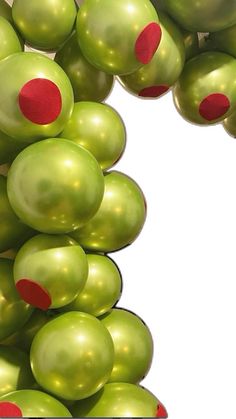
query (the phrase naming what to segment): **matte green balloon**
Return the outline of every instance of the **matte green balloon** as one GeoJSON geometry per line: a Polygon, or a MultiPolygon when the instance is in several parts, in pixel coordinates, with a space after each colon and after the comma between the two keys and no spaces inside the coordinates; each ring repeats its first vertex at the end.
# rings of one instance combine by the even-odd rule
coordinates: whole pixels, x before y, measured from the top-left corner
{"type": "Polygon", "coordinates": [[[118,75],[131,73],[135,71],[143,65],[150,61],[156,50],[160,41],[161,35],[160,29],[158,25],[158,17],[154,8],[149,0],[121,0],[117,1],[105,0],[86,0],[82,4],[78,13],[77,24],[77,33],[81,49],[84,55],[92,65],[105,72],[118,75]]]}
{"type": "Polygon", "coordinates": [[[4,0],[0,0],[0,16],[6,19],[11,23],[13,22],[12,15],[12,10],[8,3],[4,0]]]}
{"type": "Polygon", "coordinates": [[[62,308],[63,311],[79,311],[88,313],[94,316],[100,316],[110,310],[119,299],[121,294],[122,285],[122,281],[120,272],[113,260],[106,256],[91,254],[87,255],[89,270],[88,278],[82,291],[72,303],[62,308]]]}
{"type": "Polygon", "coordinates": [[[132,243],[137,237],[141,231],[146,218],[146,204],[144,196],[138,185],[129,177],[122,173],[113,170],[112,172],[105,174],[105,193],[100,208],[94,217],[83,227],[75,231],[71,236],[88,250],[99,252],[110,252],[118,250],[132,243]]]}
{"type": "Polygon", "coordinates": [[[90,101],[101,102],[105,100],[112,90],[114,80],[113,76],[97,69],[88,62],[82,53],[77,40],[77,35],[75,32],[57,53],[56,52],[55,60],[64,70],[69,78],[73,88],[75,101],[90,101]]]}
{"type": "MultiPolygon", "coordinates": [[[[13,408],[16,412],[16,408],[21,413],[21,417],[33,417],[37,418],[44,417],[72,417],[72,416],[66,407],[60,402],[50,395],[36,390],[20,390],[6,395],[0,398],[0,414],[8,409],[13,408]],[[9,407],[3,405],[7,402],[11,405],[9,407]]],[[[14,417],[19,417],[19,414],[14,417]]],[[[10,413],[8,417],[12,416],[10,413]]]]}
{"type": "Polygon", "coordinates": [[[113,340],[115,351],[115,356],[113,370],[109,380],[109,382],[126,382],[135,384],[140,382],[145,377],[149,370],[151,365],[153,354],[153,342],[151,334],[149,330],[142,320],[134,314],[128,311],[121,309],[112,309],[110,312],[100,317],[100,320],[110,333],[113,340]]]}
{"type": "Polygon", "coordinates": [[[101,170],[95,158],[86,150],[71,141],[63,139],[49,139],[34,144],[28,147],[20,153],[14,161],[8,175],[8,194],[11,205],[18,216],[28,225],[32,226],[37,230],[44,233],[62,234],[67,233],[79,227],[87,222],[97,211],[102,201],[104,190],[104,178],[101,170]]]}
{"type": "Polygon", "coordinates": [[[229,54],[235,57],[236,59],[236,24],[231,27],[223,30],[216,33],[211,33],[209,37],[210,41],[214,42],[215,48],[219,51],[221,51],[229,54]]]}
{"type": "Polygon", "coordinates": [[[7,20],[0,16],[0,60],[1,60],[7,57],[12,54],[22,51],[22,47],[18,37],[12,26],[7,20]]]}
{"type": "Polygon", "coordinates": [[[77,400],[85,398],[99,391],[108,380],[112,370],[114,357],[114,349],[112,340],[109,333],[99,320],[88,314],[77,312],[71,312],[62,315],[52,320],[44,326],[38,333],[34,339],[31,348],[31,365],[33,373],[39,385],[46,390],[59,397],[70,400],[77,400]]]}
{"type": "Polygon", "coordinates": [[[236,138],[236,112],[235,112],[223,121],[223,125],[228,134],[236,138]]]}
{"type": "Polygon", "coordinates": [[[126,131],[123,121],[118,113],[114,109],[107,105],[93,102],[80,102],[75,104],[73,112],[60,136],[73,141],[91,152],[97,160],[103,170],[110,168],[119,160],[124,151],[126,143],[126,131]]]}
{"type": "Polygon", "coordinates": [[[199,54],[200,51],[199,46],[199,41],[198,34],[195,32],[191,32],[183,30],[182,29],[182,34],[185,46],[186,58],[186,60],[188,60],[194,57],[199,54]]]}
{"type": "Polygon", "coordinates": [[[50,50],[56,49],[61,46],[72,32],[77,13],[76,6],[74,0],[29,0],[14,0],[12,10],[12,14],[14,22],[24,39],[30,44],[36,48],[50,50]]]}
{"type": "Polygon", "coordinates": [[[6,164],[4,163],[12,162],[19,152],[24,149],[27,145],[27,143],[25,144],[14,139],[10,137],[1,131],[0,132],[0,164],[6,164]]]}

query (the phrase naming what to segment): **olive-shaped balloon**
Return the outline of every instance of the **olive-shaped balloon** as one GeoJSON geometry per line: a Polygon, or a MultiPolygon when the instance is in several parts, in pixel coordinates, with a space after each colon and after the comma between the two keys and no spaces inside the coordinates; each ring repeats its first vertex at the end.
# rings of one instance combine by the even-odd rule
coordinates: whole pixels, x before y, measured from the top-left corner
{"type": "Polygon", "coordinates": [[[223,125],[228,134],[236,138],[236,112],[235,112],[223,121],[223,125]]]}
{"type": "Polygon", "coordinates": [[[20,142],[10,137],[1,131],[0,132],[0,163],[1,165],[7,163],[12,162],[19,152],[25,148],[28,144],[26,143],[20,142]]]}
{"type": "Polygon", "coordinates": [[[153,341],[150,331],[140,318],[134,314],[124,309],[113,309],[101,317],[100,320],[110,333],[114,343],[115,355],[113,370],[109,380],[109,382],[126,382],[135,384],[140,382],[145,377],[149,370],[151,365],[153,354],[153,341]]]}
{"type": "Polygon", "coordinates": [[[88,279],[87,280],[85,286],[82,291],[72,303],[62,308],[63,311],[79,311],[88,313],[94,316],[100,316],[110,310],[120,298],[122,287],[122,281],[120,271],[113,260],[106,256],[95,254],[88,254],[87,257],[89,269],[88,279]]]}
{"type": "Polygon", "coordinates": [[[13,21],[12,14],[12,10],[9,4],[4,0],[0,0],[0,16],[6,19],[10,22],[12,23],[13,21]]]}
{"type": "Polygon", "coordinates": [[[144,98],[159,97],[168,91],[178,79],[183,69],[185,61],[185,47],[183,37],[178,27],[167,15],[162,12],[159,12],[160,21],[162,33],[162,38],[158,49],[149,64],[146,65],[129,75],[121,76],[120,80],[122,84],[127,90],[136,95],[144,98]]]}
{"type": "Polygon", "coordinates": [[[96,160],[88,151],[71,141],[53,138],[34,143],[21,152],[14,161],[8,174],[8,196],[12,207],[20,219],[28,225],[43,233],[62,234],[70,232],[84,224],[95,215],[102,201],[104,190],[104,179],[103,174],[96,160]]]}
{"type": "Polygon", "coordinates": [[[61,46],[66,40],[72,32],[77,13],[76,5],[74,0],[47,0],[29,0],[14,0],[12,11],[13,20],[15,24],[22,36],[29,44],[38,49],[53,50],[61,46]]]}
{"type": "Polygon", "coordinates": [[[112,252],[120,249],[132,243],[137,238],[143,227],[146,217],[146,202],[143,193],[138,185],[131,178],[124,174],[113,170],[112,172],[105,174],[105,190],[103,199],[100,208],[94,217],[83,227],[72,233],[72,237],[86,249],[91,251],[104,252],[112,252]]]}
{"type": "Polygon", "coordinates": [[[214,0],[177,0],[165,0],[165,8],[172,17],[185,29],[195,32],[215,32],[233,25],[236,23],[236,9],[235,0],[218,0],[217,2],[214,0]]]}
{"type": "Polygon", "coordinates": [[[88,314],[79,312],[71,312],[60,315],[43,326],[34,338],[31,348],[31,365],[33,373],[39,385],[47,391],[61,398],[69,400],[77,400],[85,398],[99,391],[108,380],[110,376],[113,366],[114,352],[113,342],[109,333],[103,324],[96,318],[88,314]]]}
{"type": "Polygon", "coordinates": [[[114,81],[114,77],[92,66],[83,55],[79,46],[76,33],[74,33],[67,41],[60,50],[56,53],[55,60],[64,70],[71,82],[74,93],[75,101],[90,101],[101,102],[105,100],[110,93],[112,89],[114,81]]]}
{"type": "Polygon", "coordinates": [[[0,398],[0,417],[11,417],[9,418],[18,417],[33,417],[37,418],[44,417],[72,417],[68,409],[60,402],[50,395],[40,391],[34,390],[19,390],[6,395],[0,398]]]}
{"type": "Polygon", "coordinates": [[[190,31],[181,30],[185,46],[186,60],[188,60],[194,57],[200,53],[199,42],[198,33],[194,32],[188,32],[190,31]]]}
{"type": "Polygon", "coordinates": [[[157,14],[153,6],[149,0],[121,0],[117,1],[103,0],[86,0],[81,6],[78,13],[77,24],[77,29],[78,39],[82,51],[84,55],[92,65],[105,72],[118,75],[131,73],[135,71],[143,65],[149,63],[158,47],[161,39],[161,31],[157,14]]]}
{"type": "Polygon", "coordinates": [[[0,372],[1,370],[0,379],[0,397],[13,391],[29,388],[33,387],[35,381],[31,371],[29,357],[23,352],[17,348],[13,347],[8,347],[0,346],[0,372]]]}
{"type": "Polygon", "coordinates": [[[56,136],[60,133],[71,114],[73,109],[73,91],[69,80],[65,73],[59,65],[47,57],[35,52],[22,52],[13,54],[0,62],[0,96],[5,105],[0,108],[0,129],[8,135],[20,141],[29,143],[39,139],[56,136]]]}
{"type": "Polygon", "coordinates": [[[92,153],[97,160],[103,170],[110,168],[119,160],[124,150],[126,143],[126,132],[124,124],[119,114],[114,109],[107,105],[93,102],[79,102],[75,104],[73,112],[64,129],[60,135],[62,137],[71,140],[85,148],[92,153]]]}
{"type": "Polygon", "coordinates": [[[229,55],[218,52],[205,52],[188,61],[185,66],[184,70],[174,88],[174,99],[177,109],[184,118],[191,122],[199,124],[213,124],[221,121],[231,114],[236,108],[236,85],[232,82],[236,69],[236,60],[229,55]]]}
{"type": "Polygon", "coordinates": [[[0,60],[1,60],[7,57],[12,54],[17,53],[22,51],[22,47],[18,37],[15,31],[10,23],[4,18],[0,16],[0,60]]]}
{"type": "Polygon", "coordinates": [[[236,24],[231,27],[215,33],[211,33],[209,36],[210,42],[211,40],[214,44],[216,49],[225,53],[227,53],[235,57],[236,59],[236,24]]]}
{"type": "Polygon", "coordinates": [[[87,258],[82,248],[73,240],[67,236],[58,236],[41,234],[34,237],[25,243],[19,251],[16,257],[14,265],[14,276],[16,287],[22,299],[33,306],[44,310],[61,307],[73,301],[84,287],[88,274],[88,265],[87,258]]]}
{"type": "Polygon", "coordinates": [[[154,395],[144,388],[133,384],[125,383],[109,383],[111,384],[106,384],[102,390],[93,396],[85,400],[76,403],[72,408],[72,412],[75,417],[118,417],[120,418],[125,417],[140,418],[155,417],[164,419],[168,417],[166,409],[154,395]]]}

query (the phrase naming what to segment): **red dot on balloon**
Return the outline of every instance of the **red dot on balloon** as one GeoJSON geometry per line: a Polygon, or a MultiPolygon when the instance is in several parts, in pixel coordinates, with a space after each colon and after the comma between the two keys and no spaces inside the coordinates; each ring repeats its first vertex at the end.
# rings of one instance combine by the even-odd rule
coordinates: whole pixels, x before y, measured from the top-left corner
{"type": "Polygon", "coordinates": [[[29,81],[23,86],[20,92],[18,97],[20,110],[27,119],[36,124],[43,125],[49,124],[55,121],[58,117],[61,112],[62,106],[62,100],[60,91],[56,84],[51,81],[47,79],[40,78],[36,78],[29,81]]]}
{"type": "Polygon", "coordinates": [[[29,304],[42,310],[46,310],[50,307],[52,302],[51,299],[50,295],[46,289],[36,282],[29,279],[20,279],[16,284],[17,291],[18,291],[22,299],[29,304]]]}
{"type": "Polygon", "coordinates": [[[166,85],[159,85],[157,86],[153,86],[147,87],[143,89],[139,92],[139,96],[144,97],[151,97],[155,98],[160,96],[168,91],[170,87],[166,85]]]}
{"type": "Polygon", "coordinates": [[[160,43],[162,35],[162,31],[160,25],[154,22],[151,23],[145,27],[138,37],[136,41],[135,48],[135,52],[137,60],[144,64],[148,64],[151,60],[157,49],[160,43]]]}
{"type": "Polygon", "coordinates": [[[216,120],[226,114],[230,107],[230,102],[227,96],[223,94],[219,93],[214,93],[204,98],[199,107],[199,112],[202,117],[207,120],[210,121],[216,120]]]}
{"type": "Polygon", "coordinates": [[[160,403],[159,404],[157,408],[156,417],[162,419],[164,419],[168,418],[168,414],[164,406],[160,403]]]}
{"type": "Polygon", "coordinates": [[[1,418],[8,417],[6,418],[13,417],[23,417],[23,415],[21,409],[15,404],[11,402],[0,402],[0,416],[1,418]]]}

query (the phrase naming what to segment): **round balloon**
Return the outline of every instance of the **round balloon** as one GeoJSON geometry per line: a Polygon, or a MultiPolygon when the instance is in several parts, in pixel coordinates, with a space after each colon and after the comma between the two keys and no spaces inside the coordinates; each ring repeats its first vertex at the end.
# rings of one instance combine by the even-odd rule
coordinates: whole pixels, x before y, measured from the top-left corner
{"type": "Polygon", "coordinates": [[[235,112],[223,121],[223,125],[228,134],[236,138],[236,112],[235,112]]]}
{"type": "Polygon", "coordinates": [[[104,178],[101,170],[96,160],[88,151],[71,141],[63,139],[48,139],[29,146],[19,154],[13,163],[8,174],[8,196],[13,209],[20,219],[28,225],[43,233],[63,234],[74,230],[87,222],[97,211],[102,201],[104,190],[104,178]]]}
{"type": "Polygon", "coordinates": [[[26,143],[20,142],[10,137],[1,131],[0,132],[0,163],[1,165],[7,163],[12,162],[19,152],[25,148],[28,144],[26,143]]]}
{"type": "Polygon", "coordinates": [[[23,51],[22,50],[22,46],[16,33],[11,24],[4,18],[0,16],[0,60],[1,60],[7,57],[12,54],[23,51]]]}
{"type": "Polygon", "coordinates": [[[236,59],[236,24],[231,27],[215,33],[211,33],[209,37],[209,39],[214,45],[217,50],[222,52],[227,53],[235,57],[236,59]]]}
{"type": "Polygon", "coordinates": [[[124,150],[126,143],[126,132],[124,124],[119,114],[114,109],[107,105],[93,102],[80,102],[75,104],[73,112],[60,136],[73,141],[79,145],[85,148],[92,153],[97,160],[103,170],[110,168],[119,160],[124,150]]]}

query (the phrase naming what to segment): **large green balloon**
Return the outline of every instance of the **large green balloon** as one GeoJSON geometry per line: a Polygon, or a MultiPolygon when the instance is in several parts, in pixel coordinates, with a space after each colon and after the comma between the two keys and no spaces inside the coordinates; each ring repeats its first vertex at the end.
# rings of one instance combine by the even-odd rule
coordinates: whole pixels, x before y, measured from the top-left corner
{"type": "Polygon", "coordinates": [[[228,134],[236,138],[236,112],[235,112],[223,121],[223,125],[228,134]]]}
{"type": "Polygon", "coordinates": [[[12,26],[7,20],[0,16],[0,60],[1,60],[7,57],[12,54],[22,51],[22,47],[18,37],[12,26]]]}
{"type": "Polygon", "coordinates": [[[99,163],[103,171],[104,170],[110,168],[119,160],[124,150],[126,143],[126,133],[124,124],[119,114],[114,109],[107,105],[93,102],[80,102],[75,104],[71,118],[70,118],[60,136],[71,140],[85,148],[92,153],[99,163]]]}
{"type": "Polygon", "coordinates": [[[208,40],[212,41],[216,49],[234,56],[236,59],[236,23],[235,25],[231,27],[216,33],[211,33],[208,40]]]}
{"type": "Polygon", "coordinates": [[[13,19],[12,18],[12,10],[8,3],[4,0],[0,0],[0,16],[8,20],[8,21],[12,23],[13,19]]]}
{"type": "Polygon", "coordinates": [[[73,240],[67,236],[53,236],[42,234],[34,237],[25,243],[18,253],[15,260],[14,267],[14,277],[17,289],[23,300],[36,307],[46,310],[50,308],[56,308],[64,306],[74,300],[84,287],[88,274],[88,265],[87,258],[82,248],[73,240]]]}
{"type": "Polygon", "coordinates": [[[109,333],[99,320],[88,314],[77,312],[71,312],[62,315],[52,320],[44,326],[38,333],[34,339],[31,348],[31,365],[33,373],[39,385],[46,390],[55,395],[61,398],[71,400],[77,400],[85,398],[99,391],[108,380],[112,371],[114,356],[114,349],[112,340],[109,333]]]}
{"type": "Polygon", "coordinates": [[[0,164],[4,164],[7,163],[12,162],[19,152],[23,149],[29,144],[25,144],[22,142],[17,141],[17,140],[10,137],[1,131],[0,132],[0,164]]]}
{"type": "Polygon", "coordinates": [[[137,237],[141,231],[145,221],[146,215],[146,205],[144,196],[138,185],[130,177],[116,171],[105,174],[105,191],[102,203],[96,215],[83,227],[77,230],[72,234],[73,238],[81,244],[86,249],[94,251],[111,252],[122,248],[132,243],[137,237]]]}
{"type": "Polygon", "coordinates": [[[72,31],[76,17],[77,11],[74,0],[29,0],[14,0],[12,11],[13,20],[24,39],[30,44],[36,48],[50,50],[58,48],[63,43],[64,43],[72,31]]]}
{"type": "Polygon", "coordinates": [[[101,102],[105,100],[113,88],[114,77],[96,68],[89,63],[83,55],[79,46],[76,33],[74,33],[57,53],[54,60],[63,68],[69,78],[73,88],[75,101],[92,101],[101,102]]]}
{"type": "Polygon", "coordinates": [[[110,74],[116,74],[118,75],[131,73],[150,61],[158,47],[161,37],[161,31],[158,22],[158,17],[154,8],[149,0],[121,0],[117,1],[105,0],[85,0],[78,13],[77,24],[77,33],[81,49],[85,57],[97,68],[110,74]]]}
{"type": "Polygon", "coordinates": [[[87,222],[97,211],[101,203],[104,191],[104,178],[101,170],[95,158],[86,150],[71,141],[60,139],[49,139],[34,144],[28,147],[20,153],[14,161],[8,175],[8,194],[11,205],[18,216],[28,225],[32,226],[40,232],[61,234],[69,232],[79,227],[87,222]]]}

